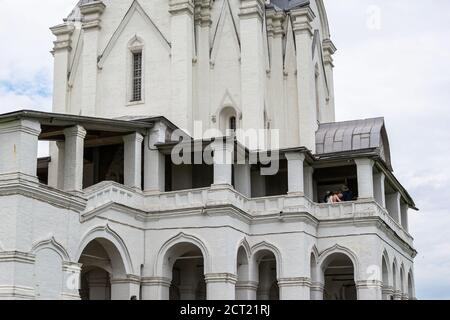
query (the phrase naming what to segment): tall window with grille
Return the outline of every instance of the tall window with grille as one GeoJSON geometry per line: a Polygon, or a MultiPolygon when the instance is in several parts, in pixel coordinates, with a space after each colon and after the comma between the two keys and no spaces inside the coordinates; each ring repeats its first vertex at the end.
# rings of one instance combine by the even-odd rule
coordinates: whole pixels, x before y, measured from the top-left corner
{"type": "Polygon", "coordinates": [[[134,52],[133,55],[133,62],[132,83],[132,100],[133,102],[142,100],[142,51],[138,51],[140,52],[134,52]]]}

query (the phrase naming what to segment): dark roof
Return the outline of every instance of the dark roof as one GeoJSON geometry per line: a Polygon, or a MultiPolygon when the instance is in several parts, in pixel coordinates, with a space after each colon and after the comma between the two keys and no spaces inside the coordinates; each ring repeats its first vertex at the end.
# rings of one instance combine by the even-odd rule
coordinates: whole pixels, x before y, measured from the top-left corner
{"type": "Polygon", "coordinates": [[[268,3],[266,7],[273,8],[280,10],[288,11],[292,9],[305,6],[310,4],[310,0],[271,0],[269,5],[268,3]]]}
{"type": "Polygon", "coordinates": [[[377,150],[381,158],[386,162],[387,166],[391,169],[391,164],[389,144],[387,133],[385,127],[384,118],[374,118],[370,119],[356,120],[351,121],[339,122],[320,124],[316,136],[316,152],[318,155],[360,150],[373,148],[377,150]]]}

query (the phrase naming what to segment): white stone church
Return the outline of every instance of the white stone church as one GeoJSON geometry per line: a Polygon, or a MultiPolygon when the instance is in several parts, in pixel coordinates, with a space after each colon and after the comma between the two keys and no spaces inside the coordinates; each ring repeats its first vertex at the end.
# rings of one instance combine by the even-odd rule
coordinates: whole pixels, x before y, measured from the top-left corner
{"type": "Polygon", "coordinates": [[[335,122],[333,71],[333,46],[323,0],[81,0],[62,24],[50,28],[55,36],[53,113],[24,110],[0,115],[0,299],[10,299],[157,300],[161,299],[186,300],[289,300],[382,300],[415,299],[413,238],[408,231],[408,210],[417,210],[412,198],[396,178],[391,163],[388,137],[383,118],[335,122]],[[37,159],[39,141],[50,142],[50,157],[37,159]],[[253,140],[236,132],[264,131],[264,139],[253,140]],[[212,163],[202,157],[209,150],[212,163]],[[186,161],[175,161],[174,153],[186,161]],[[267,172],[276,163],[276,172],[267,172]]]}

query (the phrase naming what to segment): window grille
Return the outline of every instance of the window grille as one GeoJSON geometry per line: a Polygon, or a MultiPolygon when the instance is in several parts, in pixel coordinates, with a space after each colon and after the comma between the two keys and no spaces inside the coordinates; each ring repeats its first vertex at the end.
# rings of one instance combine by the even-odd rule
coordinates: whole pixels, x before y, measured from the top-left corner
{"type": "Polygon", "coordinates": [[[132,86],[133,84],[132,93],[132,101],[141,101],[142,99],[142,52],[137,52],[133,53],[133,71],[132,86]]]}

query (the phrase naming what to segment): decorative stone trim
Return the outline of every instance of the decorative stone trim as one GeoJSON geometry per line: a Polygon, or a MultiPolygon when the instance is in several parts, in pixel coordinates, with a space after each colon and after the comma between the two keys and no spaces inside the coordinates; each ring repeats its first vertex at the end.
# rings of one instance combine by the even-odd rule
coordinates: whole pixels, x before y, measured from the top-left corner
{"type": "Polygon", "coordinates": [[[324,53],[324,61],[325,65],[329,64],[330,65],[333,67],[334,67],[332,55],[337,51],[336,47],[330,39],[324,39],[322,45],[324,53]]]}
{"type": "Polygon", "coordinates": [[[212,24],[211,12],[212,6],[212,2],[208,0],[204,0],[200,1],[196,1],[195,6],[195,16],[194,20],[196,25],[200,25],[202,27],[210,27],[212,24]]]}
{"type": "Polygon", "coordinates": [[[382,281],[376,280],[358,280],[360,281],[356,281],[356,287],[357,289],[362,288],[382,288],[383,286],[383,285],[382,281]]]}
{"type": "Polygon", "coordinates": [[[194,5],[192,1],[193,0],[169,0],[169,13],[173,15],[187,14],[192,16],[194,13],[194,5]]]}
{"type": "Polygon", "coordinates": [[[0,299],[5,298],[12,298],[16,299],[33,300],[35,297],[34,288],[22,286],[10,285],[0,285],[0,299]]]}
{"type": "Polygon", "coordinates": [[[169,288],[171,285],[171,279],[163,277],[142,277],[141,280],[141,282],[143,286],[161,286],[169,288]]]}
{"type": "Polygon", "coordinates": [[[126,278],[118,279],[120,278],[112,279],[111,278],[110,283],[113,284],[128,284],[130,283],[139,284],[137,285],[141,284],[141,277],[139,276],[129,274],[125,276],[127,277],[126,278]]]}
{"type": "Polygon", "coordinates": [[[81,272],[82,264],[74,262],[64,261],[63,260],[62,267],[63,272],[78,273],[80,273],[81,272]]]}
{"type": "Polygon", "coordinates": [[[317,282],[312,282],[311,285],[311,290],[316,291],[324,292],[322,291],[324,291],[324,287],[325,287],[323,283],[317,282]]]}
{"type": "Polygon", "coordinates": [[[311,284],[311,279],[307,277],[293,277],[291,278],[282,278],[278,279],[278,286],[281,287],[295,287],[300,286],[307,287],[311,287],[312,283],[311,284]]]}
{"type": "Polygon", "coordinates": [[[0,134],[19,133],[23,133],[32,135],[38,137],[41,132],[41,130],[40,123],[36,121],[33,121],[21,119],[22,120],[13,121],[5,123],[0,124],[0,134]]]}
{"type": "Polygon", "coordinates": [[[206,283],[223,283],[223,282],[227,283],[236,284],[237,282],[237,276],[233,274],[229,273],[208,273],[210,274],[205,274],[205,279],[206,283]]]}
{"type": "Polygon", "coordinates": [[[0,252],[0,263],[15,262],[19,263],[34,264],[35,262],[35,255],[29,253],[17,251],[3,251],[5,252],[0,252]]]}
{"type": "Polygon", "coordinates": [[[235,286],[237,290],[252,290],[256,291],[258,288],[259,283],[254,281],[237,281],[235,286]]]}
{"type": "Polygon", "coordinates": [[[40,184],[35,177],[28,178],[28,176],[18,173],[13,174],[0,174],[0,196],[20,195],[25,197],[34,199],[48,203],[53,206],[75,211],[82,212],[86,207],[86,200],[82,198],[63,191],[40,184]]]}
{"type": "Polygon", "coordinates": [[[310,7],[306,7],[297,9],[291,11],[291,16],[293,19],[293,31],[296,33],[300,33],[305,32],[309,33],[310,36],[313,36],[313,29],[311,24],[312,22],[315,18],[316,17],[314,13],[310,7]]]}
{"type": "Polygon", "coordinates": [[[273,10],[267,10],[266,12],[267,26],[267,35],[270,37],[281,37],[285,35],[285,31],[283,27],[283,24],[285,20],[286,16],[284,12],[281,12],[273,10]]]}
{"type": "Polygon", "coordinates": [[[64,134],[66,137],[77,137],[83,139],[86,137],[87,131],[81,126],[77,125],[72,127],[64,129],[64,134]]]}
{"type": "Polygon", "coordinates": [[[263,15],[264,17],[265,4],[263,0],[241,0],[241,3],[239,15],[240,18],[243,19],[257,18],[262,20],[263,15]]]}

